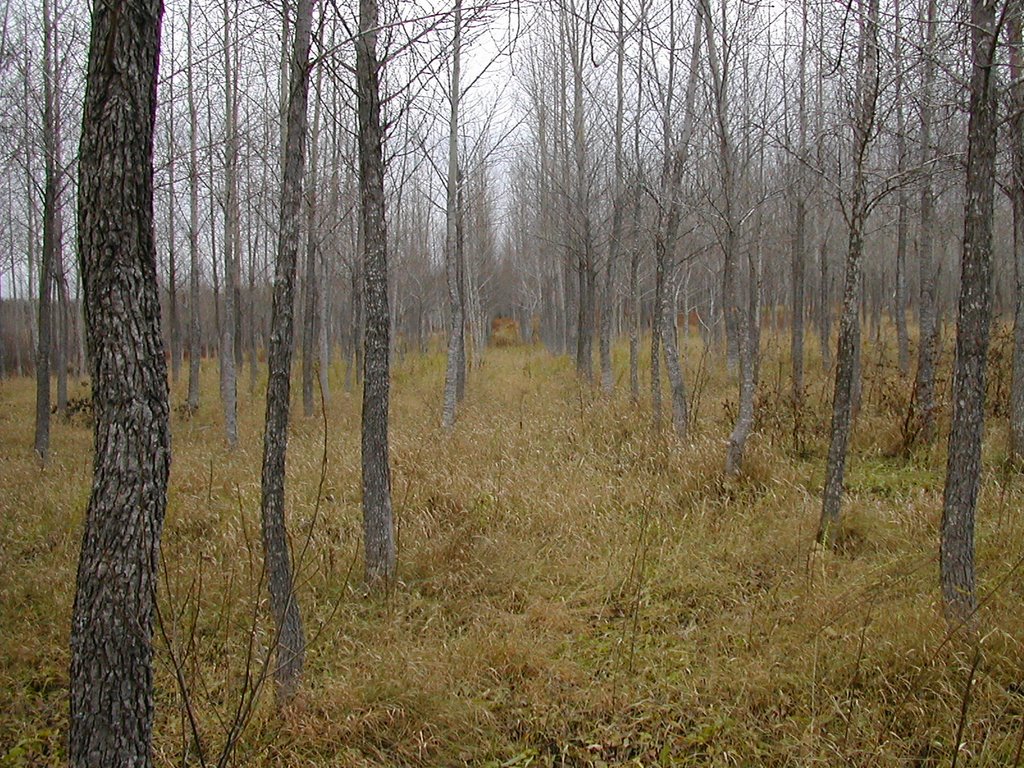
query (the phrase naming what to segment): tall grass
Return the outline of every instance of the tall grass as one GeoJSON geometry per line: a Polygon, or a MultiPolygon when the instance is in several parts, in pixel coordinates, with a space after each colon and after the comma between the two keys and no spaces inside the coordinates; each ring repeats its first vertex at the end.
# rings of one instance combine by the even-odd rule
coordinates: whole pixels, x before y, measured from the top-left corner
{"type": "MultiPolygon", "coordinates": [[[[325,433],[322,419],[294,419],[289,449],[287,506],[294,551],[300,553],[299,594],[311,641],[303,692],[289,711],[274,713],[269,686],[254,697],[228,764],[305,766],[566,765],[949,765],[959,737],[959,765],[1012,766],[1024,728],[1023,479],[1005,466],[1005,431],[997,412],[990,422],[977,532],[982,607],[979,640],[948,631],[940,610],[936,559],[945,443],[898,456],[899,415],[912,387],[893,367],[894,344],[866,350],[864,404],[857,421],[840,546],[832,555],[813,552],[831,388],[818,360],[811,359],[799,451],[788,401],[788,342],[768,339],[763,363],[758,422],[741,478],[728,481],[721,471],[737,390],[715,352],[706,357],[693,443],[682,445],[651,429],[648,408],[629,402],[623,349],[616,349],[617,396],[606,398],[576,382],[569,363],[526,346],[488,350],[451,436],[438,428],[444,360],[438,355],[405,357],[396,369],[393,409],[393,486],[399,541],[399,582],[386,599],[367,599],[360,588],[359,403],[335,369],[326,415],[326,482],[318,493],[325,433]]],[[[199,764],[178,678],[180,673],[208,762],[223,752],[243,692],[252,690],[273,640],[262,575],[258,517],[263,392],[240,396],[240,448],[231,454],[221,440],[215,364],[204,360],[204,403],[196,415],[174,412],[172,485],[162,553],[155,748],[159,765],[199,764]]],[[[69,617],[81,524],[91,473],[91,432],[82,419],[54,423],[52,463],[42,469],[31,455],[32,384],[16,380],[0,382],[0,703],[0,766],[64,764],[69,617]]],[[[686,348],[691,383],[703,356],[695,339],[686,348]]]]}

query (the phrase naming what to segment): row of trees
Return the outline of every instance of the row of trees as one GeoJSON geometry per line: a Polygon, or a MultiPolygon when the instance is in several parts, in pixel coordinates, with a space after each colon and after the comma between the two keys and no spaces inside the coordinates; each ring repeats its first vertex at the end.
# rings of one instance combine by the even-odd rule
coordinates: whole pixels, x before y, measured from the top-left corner
{"type": "Polygon", "coordinates": [[[667,377],[673,432],[684,440],[691,426],[678,325],[696,318],[706,342],[720,341],[741,395],[725,458],[725,472],[739,474],[753,422],[764,313],[785,306],[791,341],[792,407],[798,425],[804,408],[805,321],[813,317],[829,366],[836,299],[840,299],[831,436],[819,540],[829,546],[838,525],[845,459],[858,387],[862,325],[879,330],[883,313],[895,320],[901,369],[910,376],[909,308],[920,327],[910,443],[934,437],[936,335],[957,291],[954,226],[964,211],[953,416],[943,520],[942,582],[951,618],[968,622],[975,609],[972,544],[993,281],[1007,309],[1021,296],[1016,258],[992,281],[996,178],[1010,194],[1014,234],[1024,231],[1020,101],[1020,8],[975,0],[969,20],[931,0],[910,8],[868,0],[850,6],[661,0],[582,5],[573,0],[527,7],[378,7],[376,0],[345,10],[301,0],[292,8],[171,6],[163,27],[162,76],[157,78],[161,4],[134,0],[124,16],[99,3],[93,10],[85,79],[75,71],[85,57],[83,9],[45,0],[41,58],[36,59],[28,8],[15,9],[0,46],[4,127],[20,139],[5,157],[10,299],[3,304],[4,356],[26,364],[19,338],[32,338],[38,386],[36,452],[47,457],[51,360],[63,378],[87,340],[98,455],[78,578],[72,640],[72,753],[75,763],[148,761],[154,580],[169,461],[167,381],[189,360],[188,408],[200,406],[199,365],[204,354],[216,353],[226,444],[237,444],[238,377],[247,363],[252,393],[265,355],[267,378],[261,520],[277,642],[275,677],[282,701],[294,692],[303,669],[304,635],[285,529],[284,480],[296,303],[300,309],[303,404],[311,415],[317,364],[326,396],[330,358],[340,350],[352,382],[362,379],[365,572],[370,589],[386,588],[395,570],[387,435],[389,365],[400,335],[422,347],[433,332],[448,337],[442,424],[454,427],[472,356],[481,353],[491,316],[509,312],[555,351],[573,353],[580,378],[612,391],[612,340],[628,331],[630,394],[640,402],[640,331],[650,328],[650,402],[653,424],[660,428],[667,377]],[[66,151],[75,94],[85,88],[78,156],[66,151]],[[1007,117],[1007,171],[1000,174],[996,131],[1002,103],[1007,117]],[[78,271],[63,256],[71,231],[77,238],[78,271]],[[520,103],[511,106],[497,82],[514,82],[520,103]],[[130,671],[127,688],[99,659],[130,671]],[[79,210],[73,229],[62,214],[73,198],[79,210]]]}

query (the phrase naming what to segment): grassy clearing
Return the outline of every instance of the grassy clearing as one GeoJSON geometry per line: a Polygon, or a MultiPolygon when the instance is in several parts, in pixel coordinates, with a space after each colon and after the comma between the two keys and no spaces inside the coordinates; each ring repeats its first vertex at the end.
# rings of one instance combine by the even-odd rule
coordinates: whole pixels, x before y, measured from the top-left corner
{"type": "MultiPolygon", "coordinates": [[[[828,381],[812,359],[801,450],[794,450],[784,341],[767,339],[759,417],[742,479],[726,482],[721,469],[736,393],[725,372],[712,362],[700,390],[694,441],[685,447],[650,432],[648,412],[628,401],[624,359],[618,359],[619,395],[609,400],[579,387],[568,362],[525,347],[493,350],[471,378],[470,393],[453,436],[439,430],[442,356],[408,357],[396,367],[393,410],[393,484],[399,535],[400,583],[387,601],[368,600],[360,594],[359,399],[343,391],[341,371],[332,371],[333,394],[326,411],[326,480],[318,497],[325,433],[321,419],[294,419],[288,466],[289,525],[300,564],[300,597],[311,641],[305,687],[295,706],[278,716],[264,689],[234,753],[234,765],[340,766],[529,765],[949,765],[975,651],[960,636],[948,637],[938,604],[936,549],[944,467],[943,441],[906,458],[891,457],[909,384],[892,369],[891,348],[866,355],[864,402],[857,426],[841,544],[836,554],[812,555],[829,408],[828,381]]],[[[198,764],[174,679],[174,658],[183,666],[208,759],[221,749],[249,667],[257,675],[272,637],[261,575],[258,518],[263,395],[241,388],[240,449],[232,454],[221,445],[215,363],[205,362],[206,400],[192,419],[174,413],[172,482],[164,537],[161,606],[167,636],[158,639],[156,754],[160,765],[198,764]]],[[[0,381],[0,721],[0,765],[62,765],[66,725],[67,637],[77,549],[91,471],[91,433],[83,422],[54,423],[52,465],[42,470],[31,457],[32,385],[27,381],[0,381]]],[[[989,429],[977,536],[984,631],[960,752],[960,766],[1013,765],[1024,726],[1024,579],[1016,568],[1024,553],[1024,480],[1005,468],[1005,431],[996,417],[989,429]]],[[[690,382],[696,381],[700,349],[689,346],[690,382]]]]}

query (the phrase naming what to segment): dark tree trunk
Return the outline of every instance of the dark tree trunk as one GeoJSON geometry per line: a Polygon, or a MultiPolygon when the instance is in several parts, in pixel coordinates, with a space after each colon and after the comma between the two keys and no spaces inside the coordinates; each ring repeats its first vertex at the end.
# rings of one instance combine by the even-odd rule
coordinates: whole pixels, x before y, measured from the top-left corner
{"type": "Polygon", "coordinates": [[[364,535],[365,583],[371,591],[387,589],[393,579],[396,563],[392,508],[388,439],[389,405],[389,355],[390,323],[387,274],[387,238],[385,216],[383,141],[380,108],[379,78],[381,65],[377,55],[378,0],[360,0],[359,35],[355,38],[358,117],[359,175],[363,237],[363,283],[365,308],[364,339],[365,344],[361,438],[364,535]]]}
{"type": "Polygon", "coordinates": [[[303,625],[294,589],[292,567],[285,522],[284,492],[290,397],[290,376],[294,331],[294,285],[299,246],[300,217],[307,125],[306,114],[308,95],[312,0],[300,0],[296,10],[294,47],[290,72],[290,90],[281,203],[278,255],[275,274],[268,362],[268,381],[261,488],[261,523],[272,610],[276,627],[276,653],[275,682],[279,703],[290,699],[299,684],[304,662],[305,640],[303,625]]]}
{"type": "Polygon", "coordinates": [[[161,7],[159,0],[128,0],[116,9],[101,1],[94,3],[79,161],[78,243],[83,277],[95,424],[93,478],[79,563],[71,630],[69,763],[77,768],[101,766],[150,766],[153,706],[151,641],[161,531],[165,510],[170,451],[167,375],[162,338],[153,226],[153,139],[161,7]]]}
{"type": "Polygon", "coordinates": [[[996,148],[996,105],[994,85],[995,0],[973,0],[971,7],[972,66],[963,247],[955,364],[952,395],[953,409],[948,448],[948,458],[941,530],[940,564],[942,592],[948,618],[955,621],[969,619],[976,607],[974,563],[974,520],[981,469],[981,446],[984,422],[985,379],[992,304],[991,283],[992,228],[996,148]]]}

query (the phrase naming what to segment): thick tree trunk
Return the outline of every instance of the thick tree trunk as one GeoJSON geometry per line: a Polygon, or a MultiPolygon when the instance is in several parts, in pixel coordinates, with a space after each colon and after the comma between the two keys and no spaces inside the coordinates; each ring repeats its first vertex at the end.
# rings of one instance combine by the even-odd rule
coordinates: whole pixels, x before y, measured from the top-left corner
{"type": "Polygon", "coordinates": [[[160,315],[153,222],[153,141],[161,4],[158,0],[129,0],[117,9],[97,1],[93,8],[79,166],[78,240],[84,287],[93,398],[95,452],[92,489],[87,509],[71,626],[69,763],[76,768],[103,766],[150,766],[153,706],[152,633],[161,530],[165,511],[170,454],[168,394],[160,315]]]}
{"type": "Polygon", "coordinates": [[[985,380],[992,306],[991,285],[992,228],[996,149],[996,112],[994,58],[996,28],[996,0],[972,0],[971,9],[972,66],[963,247],[952,402],[953,408],[948,448],[948,457],[941,530],[940,565],[942,592],[948,618],[952,621],[968,621],[976,607],[974,560],[974,521],[981,471],[981,446],[984,422],[985,380]]]}
{"type": "Polygon", "coordinates": [[[292,566],[285,521],[284,492],[290,399],[290,377],[294,332],[294,285],[298,256],[307,117],[312,0],[299,0],[296,11],[284,169],[280,216],[278,255],[275,274],[268,365],[268,380],[261,490],[261,522],[269,589],[276,628],[276,663],[274,676],[279,703],[290,699],[299,683],[304,663],[305,645],[304,629],[294,588],[292,566]]]}
{"type": "Polygon", "coordinates": [[[396,564],[391,491],[388,438],[389,416],[389,349],[390,341],[384,184],[383,136],[381,124],[379,82],[381,64],[377,55],[378,0],[360,0],[359,35],[355,38],[358,118],[359,174],[363,236],[363,283],[365,307],[365,345],[362,417],[362,471],[365,583],[371,591],[387,589],[393,580],[396,564]]]}

